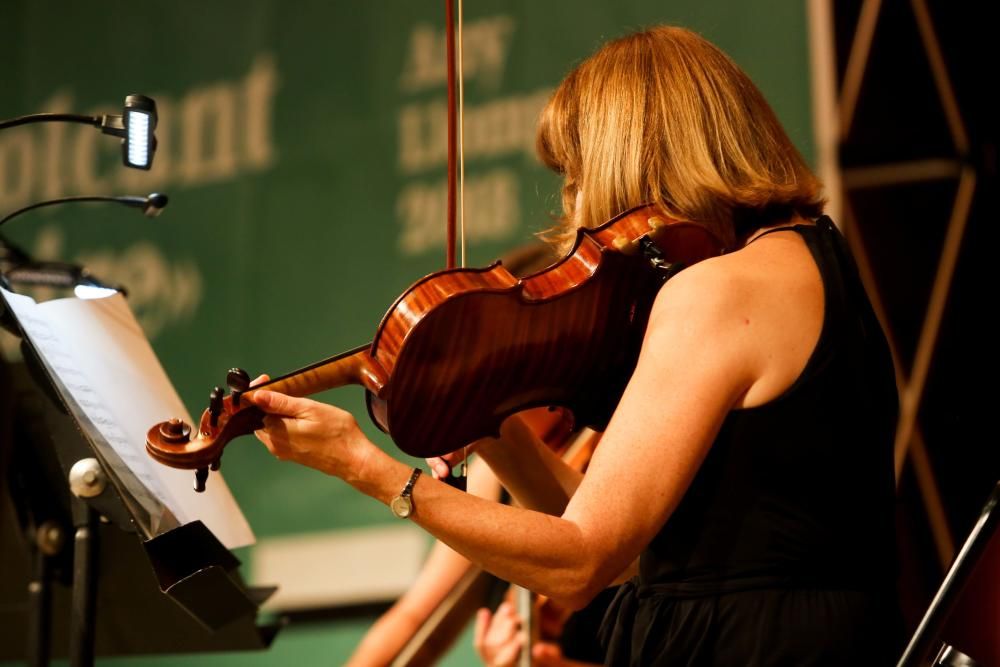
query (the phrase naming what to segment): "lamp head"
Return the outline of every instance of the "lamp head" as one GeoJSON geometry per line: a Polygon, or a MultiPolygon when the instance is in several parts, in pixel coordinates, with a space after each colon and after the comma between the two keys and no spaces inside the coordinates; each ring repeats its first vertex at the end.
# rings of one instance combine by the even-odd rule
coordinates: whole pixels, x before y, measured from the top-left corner
{"type": "Polygon", "coordinates": [[[103,133],[122,137],[123,162],[126,166],[146,170],[150,169],[157,143],[155,133],[158,118],[155,103],[151,98],[141,95],[130,95],[126,97],[122,116],[106,115],[101,118],[100,126],[103,133]]]}
{"type": "Polygon", "coordinates": [[[155,102],[151,98],[141,95],[128,95],[125,100],[123,116],[123,122],[125,133],[123,144],[123,159],[126,166],[146,170],[150,169],[156,146],[155,128],[158,120],[155,102]]]}

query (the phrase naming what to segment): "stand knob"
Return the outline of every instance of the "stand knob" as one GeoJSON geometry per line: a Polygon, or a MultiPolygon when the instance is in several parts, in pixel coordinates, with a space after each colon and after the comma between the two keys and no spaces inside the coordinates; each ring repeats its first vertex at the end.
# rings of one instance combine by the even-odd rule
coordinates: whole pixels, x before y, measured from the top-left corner
{"type": "Polygon", "coordinates": [[[69,482],[72,493],[79,498],[91,498],[100,495],[106,487],[106,477],[98,461],[94,458],[86,458],[78,461],[73,465],[69,473],[69,482]]]}
{"type": "Polygon", "coordinates": [[[48,520],[38,527],[35,537],[37,546],[40,552],[46,556],[55,556],[61,551],[65,543],[65,531],[60,524],[52,520],[48,520]]]}

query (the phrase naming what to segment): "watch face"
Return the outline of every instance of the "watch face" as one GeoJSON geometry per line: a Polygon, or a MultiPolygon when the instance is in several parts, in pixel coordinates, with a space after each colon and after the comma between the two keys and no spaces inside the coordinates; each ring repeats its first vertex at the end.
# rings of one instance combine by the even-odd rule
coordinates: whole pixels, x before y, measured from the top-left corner
{"type": "Polygon", "coordinates": [[[407,518],[410,514],[412,510],[412,503],[409,497],[396,496],[398,497],[393,498],[390,504],[391,511],[399,518],[407,518]]]}

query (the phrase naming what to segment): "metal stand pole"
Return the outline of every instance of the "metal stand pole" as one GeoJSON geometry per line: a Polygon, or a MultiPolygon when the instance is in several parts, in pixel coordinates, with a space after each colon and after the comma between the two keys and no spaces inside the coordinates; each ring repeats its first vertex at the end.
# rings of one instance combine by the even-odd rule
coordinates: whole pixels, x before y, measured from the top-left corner
{"type": "Polygon", "coordinates": [[[93,458],[85,458],[77,461],[70,470],[69,477],[70,489],[72,493],[71,506],[74,530],[73,581],[71,608],[69,657],[71,667],[94,667],[94,641],[95,637],[99,524],[99,515],[85,499],[100,496],[106,485],[106,480],[98,461],[93,458]]]}
{"type": "Polygon", "coordinates": [[[75,533],[74,537],[73,582],[70,627],[69,659],[71,667],[94,667],[95,612],[96,608],[98,539],[98,514],[84,501],[75,497],[72,501],[75,533]]]}
{"type": "Polygon", "coordinates": [[[51,570],[49,557],[36,545],[34,552],[33,575],[28,587],[28,624],[26,657],[29,667],[47,667],[50,659],[51,609],[51,570]]]}

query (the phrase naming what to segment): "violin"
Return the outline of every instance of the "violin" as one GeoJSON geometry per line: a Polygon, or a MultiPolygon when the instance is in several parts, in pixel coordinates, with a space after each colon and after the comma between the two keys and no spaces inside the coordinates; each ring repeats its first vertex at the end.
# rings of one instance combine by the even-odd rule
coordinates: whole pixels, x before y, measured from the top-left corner
{"type": "Polygon", "coordinates": [[[723,243],[699,224],[671,219],[649,204],[623,213],[596,228],[579,230],[572,251],[549,267],[518,280],[499,261],[483,269],[453,268],[433,273],[414,283],[392,304],[378,326],[372,342],[250,388],[249,374],[237,368],[227,375],[228,394],[216,386],[196,430],[178,418],[156,424],[147,433],[146,450],[153,459],[171,467],[196,470],[195,490],[203,490],[209,469],[217,469],[226,443],[262,427],[263,413],[244,399],[261,388],[300,397],[351,384],[363,386],[370,418],[402,451],[416,457],[433,457],[454,451],[481,438],[498,436],[501,423],[512,414],[536,406],[560,406],[572,412],[576,428],[587,426],[599,431],[605,428],[635,366],[653,301],[661,285],[682,268],[723,252],[723,243]]]}

